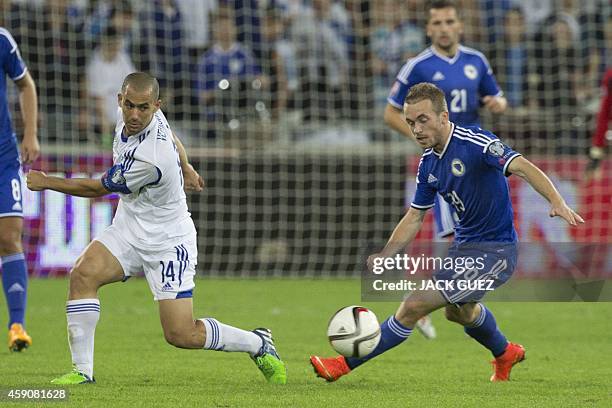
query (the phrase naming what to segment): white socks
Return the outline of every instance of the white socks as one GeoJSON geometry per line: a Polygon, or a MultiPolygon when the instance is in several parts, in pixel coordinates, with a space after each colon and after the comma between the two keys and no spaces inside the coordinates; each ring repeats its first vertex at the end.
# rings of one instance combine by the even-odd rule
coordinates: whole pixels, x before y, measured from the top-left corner
{"type": "Polygon", "coordinates": [[[262,346],[262,340],[259,336],[252,332],[233,327],[219,322],[215,319],[211,318],[198,319],[204,323],[206,334],[204,349],[231,352],[247,352],[252,356],[256,355],[262,346]]]}
{"type": "Polygon", "coordinates": [[[92,378],[93,374],[94,336],[96,326],[99,319],[100,311],[100,304],[98,299],[81,299],[67,301],[66,308],[69,344],[72,356],[72,361],[78,371],[92,378]]]}
{"type": "MultiPolygon", "coordinates": [[[[69,344],[72,356],[72,362],[78,371],[93,379],[94,334],[100,313],[99,299],[80,299],[67,301],[66,308],[69,344]]],[[[204,323],[206,334],[204,349],[231,352],[246,352],[253,356],[259,352],[262,346],[262,339],[254,333],[230,326],[219,322],[212,318],[199,319],[204,323]]]]}

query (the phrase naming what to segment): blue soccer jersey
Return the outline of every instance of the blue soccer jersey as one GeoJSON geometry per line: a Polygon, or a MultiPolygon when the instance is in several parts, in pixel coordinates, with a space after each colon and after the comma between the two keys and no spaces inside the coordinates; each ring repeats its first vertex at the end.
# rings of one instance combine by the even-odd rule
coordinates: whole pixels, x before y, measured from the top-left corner
{"type": "Polygon", "coordinates": [[[411,206],[421,210],[433,207],[437,192],[456,210],[459,221],[455,230],[455,241],[459,243],[470,242],[517,242],[517,237],[513,222],[513,211],[506,178],[508,165],[520,154],[505,145],[492,133],[477,127],[462,127],[452,124],[451,134],[443,151],[439,154],[432,149],[426,149],[419,164],[417,175],[417,189],[411,206]]]}
{"type": "Polygon", "coordinates": [[[451,121],[461,126],[479,126],[479,119],[478,110],[481,105],[481,98],[488,95],[495,96],[502,95],[489,63],[484,55],[476,50],[461,45],[453,58],[449,58],[437,52],[434,47],[430,47],[414,58],[407,61],[400,71],[388,97],[388,103],[399,109],[403,109],[404,101],[409,89],[416,84],[426,82],[432,83],[444,91],[451,121]]]}
{"type": "Polygon", "coordinates": [[[5,163],[11,161],[17,160],[18,155],[16,141],[10,117],[8,100],[7,95],[7,75],[14,81],[21,79],[26,73],[27,69],[20,55],[17,44],[9,32],[0,26],[0,66],[2,70],[0,77],[0,162],[5,163]]]}
{"type": "Polygon", "coordinates": [[[219,87],[219,81],[223,79],[231,80],[234,79],[253,79],[250,77],[261,74],[261,70],[257,64],[251,51],[236,42],[229,50],[224,50],[218,46],[214,46],[202,57],[199,67],[199,72],[198,89],[208,91],[213,90],[219,87]]]}
{"type": "Polygon", "coordinates": [[[22,181],[17,142],[11,122],[7,93],[7,75],[14,81],[21,79],[26,75],[27,69],[21,58],[16,42],[7,30],[0,26],[0,59],[2,72],[0,76],[0,217],[16,216],[21,217],[23,209],[21,202],[22,181]]]}

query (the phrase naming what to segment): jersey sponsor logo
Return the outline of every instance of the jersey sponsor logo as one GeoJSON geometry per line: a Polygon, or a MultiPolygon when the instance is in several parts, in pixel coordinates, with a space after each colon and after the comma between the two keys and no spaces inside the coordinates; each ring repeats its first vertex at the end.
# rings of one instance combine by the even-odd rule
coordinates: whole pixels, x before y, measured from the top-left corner
{"type": "Polygon", "coordinates": [[[489,145],[488,149],[488,153],[495,157],[501,157],[504,155],[505,149],[503,144],[499,141],[494,141],[489,145]]]}
{"type": "Polygon", "coordinates": [[[432,80],[435,81],[441,81],[445,79],[444,73],[443,75],[440,71],[438,71],[433,75],[432,80]]]}
{"type": "Polygon", "coordinates": [[[438,180],[434,175],[430,174],[429,173],[428,180],[427,178],[428,183],[433,183],[438,182],[438,180]]]}
{"type": "Polygon", "coordinates": [[[467,78],[471,80],[475,80],[476,79],[478,75],[478,71],[474,65],[470,64],[466,64],[464,67],[464,73],[467,78]]]}
{"type": "Polygon", "coordinates": [[[12,206],[12,210],[15,211],[22,211],[22,205],[18,202],[16,203],[12,206]]]}
{"type": "Polygon", "coordinates": [[[169,282],[170,281],[166,282],[164,286],[160,289],[163,291],[169,291],[173,290],[171,283],[169,282]]]}
{"type": "Polygon", "coordinates": [[[451,165],[451,170],[454,175],[458,177],[464,176],[465,172],[465,165],[460,159],[456,158],[452,160],[451,165]]]}

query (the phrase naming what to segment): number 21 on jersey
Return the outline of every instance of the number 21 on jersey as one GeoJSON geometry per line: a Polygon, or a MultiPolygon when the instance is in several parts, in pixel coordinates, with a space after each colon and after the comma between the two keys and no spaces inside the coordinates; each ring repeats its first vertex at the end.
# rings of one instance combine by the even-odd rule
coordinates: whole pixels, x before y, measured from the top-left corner
{"type": "Polygon", "coordinates": [[[451,92],[451,99],[450,106],[451,112],[458,113],[467,111],[467,89],[453,89],[451,92]]]}

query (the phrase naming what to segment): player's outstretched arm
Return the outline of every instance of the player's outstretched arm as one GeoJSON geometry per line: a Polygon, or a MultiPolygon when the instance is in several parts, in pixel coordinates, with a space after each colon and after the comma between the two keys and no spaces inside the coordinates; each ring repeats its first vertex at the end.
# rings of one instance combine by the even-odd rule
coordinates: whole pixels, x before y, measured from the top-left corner
{"type": "Polygon", "coordinates": [[[186,150],[177,135],[173,132],[173,137],[176,144],[184,180],[184,187],[185,191],[202,191],[205,184],[203,179],[197,172],[189,162],[186,150]]]}
{"type": "Polygon", "coordinates": [[[373,267],[375,258],[385,258],[394,256],[404,249],[407,245],[411,243],[421,228],[425,216],[426,210],[421,210],[411,207],[395,228],[392,234],[384,248],[380,253],[374,254],[369,257],[367,262],[370,269],[373,267]]]}
{"type": "Polygon", "coordinates": [[[559,192],[551,181],[542,170],[523,157],[517,157],[508,166],[508,172],[515,174],[524,179],[539,193],[551,203],[551,207],[549,215],[552,217],[558,216],[563,218],[569,225],[576,226],[580,223],[584,223],[583,218],[568,206],[559,192]]]}
{"type": "Polygon", "coordinates": [[[384,114],[384,121],[392,128],[411,140],[416,143],[416,140],[410,128],[405,119],[403,112],[395,107],[388,103],[386,106],[384,114]]]}
{"type": "Polygon", "coordinates": [[[91,179],[79,178],[69,179],[51,176],[46,175],[43,171],[30,170],[26,175],[26,179],[27,187],[33,191],[40,191],[48,189],[75,196],[92,198],[96,197],[100,197],[111,193],[103,185],[100,179],[91,179]]]}

